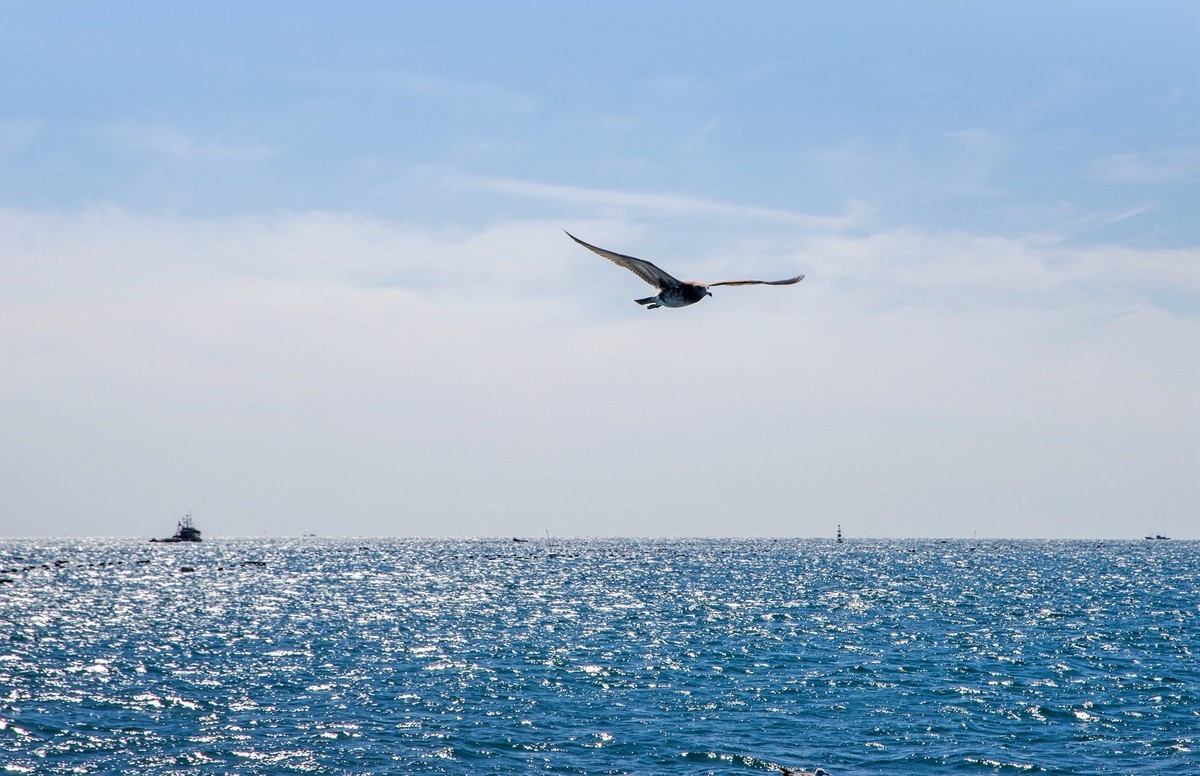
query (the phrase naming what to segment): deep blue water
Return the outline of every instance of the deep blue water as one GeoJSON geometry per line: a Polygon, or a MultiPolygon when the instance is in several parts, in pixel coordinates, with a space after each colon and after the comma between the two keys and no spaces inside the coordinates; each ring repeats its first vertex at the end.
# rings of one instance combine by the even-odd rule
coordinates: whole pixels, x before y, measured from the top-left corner
{"type": "Polygon", "coordinates": [[[393,773],[752,774],[821,766],[834,775],[888,773],[1200,773],[1200,544],[1192,542],[997,542],[754,540],[571,541],[220,539],[197,545],[155,545],[127,539],[1,540],[0,627],[0,771],[43,773],[393,773]]]}

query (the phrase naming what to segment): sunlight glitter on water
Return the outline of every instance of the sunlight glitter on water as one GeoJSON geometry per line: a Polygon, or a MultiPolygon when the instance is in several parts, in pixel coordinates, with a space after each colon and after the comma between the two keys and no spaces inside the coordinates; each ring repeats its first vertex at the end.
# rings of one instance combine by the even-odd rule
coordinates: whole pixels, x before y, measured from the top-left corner
{"type": "Polygon", "coordinates": [[[224,540],[192,547],[148,546],[125,540],[6,540],[0,556],[36,558],[37,566],[4,587],[0,611],[0,752],[13,766],[51,773],[169,771],[263,773],[550,771],[579,773],[748,772],[820,766],[834,773],[902,773],[950,765],[969,771],[1164,772],[1196,768],[1198,599],[1195,545],[1148,546],[1132,543],[1003,542],[973,550],[954,543],[769,541],[556,541],[554,545],[483,541],[363,540],[224,540]]]}

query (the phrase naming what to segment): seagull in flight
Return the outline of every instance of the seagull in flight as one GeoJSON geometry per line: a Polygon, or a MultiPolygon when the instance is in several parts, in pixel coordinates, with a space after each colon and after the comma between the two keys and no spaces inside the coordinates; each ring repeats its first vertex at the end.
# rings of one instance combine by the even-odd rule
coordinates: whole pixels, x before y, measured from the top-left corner
{"type": "Polygon", "coordinates": [[[790,285],[800,282],[805,276],[801,274],[788,279],[772,281],[752,280],[728,280],[704,283],[679,280],[648,261],[606,250],[590,244],[566,232],[571,239],[588,249],[631,271],[658,290],[658,295],[634,300],[650,309],[666,306],[674,308],[687,306],[700,301],[706,296],[711,296],[710,287],[725,285],[790,285]]]}

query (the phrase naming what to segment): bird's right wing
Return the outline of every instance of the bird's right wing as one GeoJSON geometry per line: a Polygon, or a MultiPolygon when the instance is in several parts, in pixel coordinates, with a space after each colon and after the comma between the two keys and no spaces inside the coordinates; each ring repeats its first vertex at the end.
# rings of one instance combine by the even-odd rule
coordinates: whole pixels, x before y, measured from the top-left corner
{"type": "Polygon", "coordinates": [[[613,252],[590,244],[566,232],[574,241],[620,266],[626,268],[651,285],[661,289],[682,286],[681,282],[655,265],[647,261],[633,257],[613,252]]]}
{"type": "Polygon", "coordinates": [[[751,280],[730,280],[707,283],[704,285],[711,286],[729,285],[728,286],[761,284],[768,285],[788,285],[797,283],[804,279],[805,275],[801,274],[787,279],[773,281],[751,280]]]}

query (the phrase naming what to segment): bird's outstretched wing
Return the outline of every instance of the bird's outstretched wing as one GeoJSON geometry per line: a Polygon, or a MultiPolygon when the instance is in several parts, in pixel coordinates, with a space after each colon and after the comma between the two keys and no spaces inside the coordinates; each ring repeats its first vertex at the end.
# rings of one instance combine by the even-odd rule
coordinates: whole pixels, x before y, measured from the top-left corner
{"type": "Polygon", "coordinates": [[[619,265],[631,271],[650,285],[662,289],[683,286],[680,281],[648,261],[610,251],[590,244],[566,232],[569,237],[581,245],[619,265]]]}
{"type": "Polygon", "coordinates": [[[797,283],[804,279],[805,275],[801,274],[794,277],[787,279],[773,281],[751,280],[730,280],[713,282],[703,284],[710,287],[713,286],[730,285],[729,286],[762,284],[769,285],[788,285],[797,283]]]}

